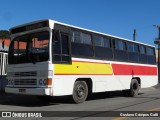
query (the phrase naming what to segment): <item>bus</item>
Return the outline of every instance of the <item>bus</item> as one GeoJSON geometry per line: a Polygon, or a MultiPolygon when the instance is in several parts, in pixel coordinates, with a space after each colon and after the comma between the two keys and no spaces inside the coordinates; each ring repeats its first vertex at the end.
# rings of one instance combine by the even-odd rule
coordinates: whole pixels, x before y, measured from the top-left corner
{"type": "Polygon", "coordinates": [[[7,78],[8,83],[5,89],[6,93],[29,95],[37,96],[41,101],[49,101],[52,96],[70,96],[75,103],[81,103],[85,101],[90,94],[94,93],[110,91],[122,91],[125,95],[133,97],[138,95],[139,89],[153,86],[158,84],[157,68],[155,52],[155,47],[150,45],[103,33],[70,25],[52,20],[49,19],[45,20],[40,20],[21,25],[10,29],[11,39],[8,55],[7,78]]]}

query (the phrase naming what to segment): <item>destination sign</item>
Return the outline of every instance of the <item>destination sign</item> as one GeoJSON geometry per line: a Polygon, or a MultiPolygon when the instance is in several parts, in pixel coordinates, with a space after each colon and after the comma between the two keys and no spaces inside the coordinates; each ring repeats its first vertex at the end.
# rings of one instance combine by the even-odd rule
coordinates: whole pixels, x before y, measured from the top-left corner
{"type": "Polygon", "coordinates": [[[32,24],[25,26],[14,28],[10,30],[11,34],[13,34],[23,32],[37,29],[45,27],[48,27],[49,25],[49,21],[47,20],[45,21],[43,21],[38,23],[32,24]]]}

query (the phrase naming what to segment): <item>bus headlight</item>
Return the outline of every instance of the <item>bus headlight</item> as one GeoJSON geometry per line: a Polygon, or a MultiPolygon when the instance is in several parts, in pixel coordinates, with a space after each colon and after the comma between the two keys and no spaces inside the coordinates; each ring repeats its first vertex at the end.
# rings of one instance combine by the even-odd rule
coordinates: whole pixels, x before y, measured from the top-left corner
{"type": "Polygon", "coordinates": [[[46,84],[47,79],[44,79],[43,81],[43,85],[47,85],[46,84]]]}
{"type": "Polygon", "coordinates": [[[7,84],[10,85],[10,79],[6,80],[8,81],[7,84]]]}
{"type": "Polygon", "coordinates": [[[14,85],[14,80],[12,79],[11,81],[11,85],[14,85]]]}
{"type": "Polygon", "coordinates": [[[14,80],[8,79],[7,81],[7,85],[14,85],[14,80]]]}
{"type": "Polygon", "coordinates": [[[52,78],[49,78],[45,79],[40,79],[39,81],[39,85],[44,86],[51,86],[52,84],[52,78]]]}
{"type": "Polygon", "coordinates": [[[39,85],[43,85],[42,82],[43,84],[43,80],[41,78],[39,81],[39,85]]]}

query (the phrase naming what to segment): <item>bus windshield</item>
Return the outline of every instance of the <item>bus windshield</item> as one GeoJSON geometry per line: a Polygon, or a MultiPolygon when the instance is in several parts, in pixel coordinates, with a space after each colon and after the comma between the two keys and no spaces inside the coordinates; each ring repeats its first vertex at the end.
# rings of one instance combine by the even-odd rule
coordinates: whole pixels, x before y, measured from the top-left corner
{"type": "Polygon", "coordinates": [[[31,63],[36,64],[34,63],[39,62],[48,61],[49,59],[49,32],[37,32],[39,33],[34,33],[21,36],[19,36],[13,39],[10,46],[9,50],[9,54],[8,55],[9,59],[8,64],[16,64],[27,63],[31,63]]]}

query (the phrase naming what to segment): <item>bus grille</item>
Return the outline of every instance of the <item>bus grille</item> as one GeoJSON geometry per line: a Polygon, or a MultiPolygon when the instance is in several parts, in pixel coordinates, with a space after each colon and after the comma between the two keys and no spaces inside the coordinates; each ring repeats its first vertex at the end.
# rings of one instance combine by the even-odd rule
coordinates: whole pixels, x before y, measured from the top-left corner
{"type": "Polygon", "coordinates": [[[31,76],[37,76],[37,72],[35,71],[31,71],[33,72],[17,72],[13,75],[16,77],[20,77],[31,76]]]}
{"type": "Polygon", "coordinates": [[[37,83],[36,79],[15,79],[14,81],[14,85],[36,85],[37,83]]]}

